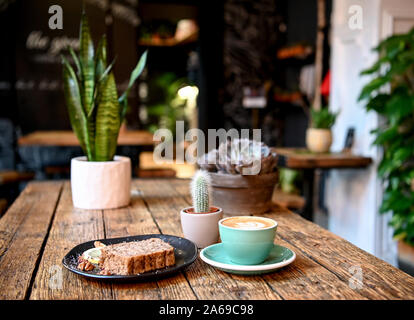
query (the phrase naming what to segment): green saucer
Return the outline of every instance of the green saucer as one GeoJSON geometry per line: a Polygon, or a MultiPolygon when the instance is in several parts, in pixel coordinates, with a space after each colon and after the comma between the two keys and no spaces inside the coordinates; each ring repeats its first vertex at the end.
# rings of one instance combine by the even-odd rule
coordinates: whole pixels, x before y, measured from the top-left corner
{"type": "Polygon", "coordinates": [[[205,248],[200,253],[200,258],[206,263],[218,268],[223,271],[230,273],[242,275],[255,275],[273,272],[274,271],[287,265],[294,261],[296,257],[295,253],[291,250],[283,246],[275,245],[274,246],[268,258],[260,264],[254,265],[241,265],[233,263],[224,252],[222,243],[218,243],[205,248]]]}

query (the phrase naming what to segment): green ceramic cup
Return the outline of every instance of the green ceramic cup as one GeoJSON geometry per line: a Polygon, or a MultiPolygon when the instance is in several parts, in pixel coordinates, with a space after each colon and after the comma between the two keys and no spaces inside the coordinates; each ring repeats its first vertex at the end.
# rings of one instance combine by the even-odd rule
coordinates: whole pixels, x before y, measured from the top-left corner
{"type": "Polygon", "coordinates": [[[242,217],[230,217],[219,220],[219,231],[224,251],[233,263],[244,265],[253,265],[263,263],[269,255],[274,245],[274,239],[276,234],[277,222],[269,218],[244,216],[242,217]],[[270,226],[266,227],[258,228],[253,227],[249,228],[231,227],[223,224],[226,220],[235,218],[251,219],[253,220],[262,219],[270,226]]]}

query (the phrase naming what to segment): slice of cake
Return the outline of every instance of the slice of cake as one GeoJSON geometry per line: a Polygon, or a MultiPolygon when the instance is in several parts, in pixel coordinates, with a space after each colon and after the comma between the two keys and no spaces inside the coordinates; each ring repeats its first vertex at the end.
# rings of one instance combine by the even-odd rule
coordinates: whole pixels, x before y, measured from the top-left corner
{"type": "Polygon", "coordinates": [[[100,259],[100,265],[103,274],[129,275],[142,273],[174,265],[175,264],[174,247],[158,238],[151,238],[146,240],[121,243],[107,246],[101,249],[102,253],[100,259]]]}

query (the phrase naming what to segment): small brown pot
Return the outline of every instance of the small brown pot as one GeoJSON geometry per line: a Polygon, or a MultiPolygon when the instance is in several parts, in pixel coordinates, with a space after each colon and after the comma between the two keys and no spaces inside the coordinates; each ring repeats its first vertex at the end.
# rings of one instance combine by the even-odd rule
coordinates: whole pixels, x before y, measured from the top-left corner
{"type": "Polygon", "coordinates": [[[271,201],[274,188],[278,180],[278,172],[268,174],[247,176],[216,173],[210,173],[212,185],[212,195],[214,204],[223,209],[224,214],[231,215],[241,215],[260,214],[269,210],[271,206],[271,201]]]}

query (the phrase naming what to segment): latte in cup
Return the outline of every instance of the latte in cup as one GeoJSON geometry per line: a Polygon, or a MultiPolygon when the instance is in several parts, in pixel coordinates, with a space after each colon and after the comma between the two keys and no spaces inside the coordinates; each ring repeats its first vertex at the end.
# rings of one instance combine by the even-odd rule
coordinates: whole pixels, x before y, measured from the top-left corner
{"type": "Polygon", "coordinates": [[[275,226],[275,222],[273,220],[265,218],[244,216],[246,217],[232,217],[225,219],[221,222],[222,225],[233,228],[245,230],[251,230],[264,229],[269,228],[275,226]]]}
{"type": "Polygon", "coordinates": [[[224,251],[233,263],[243,265],[250,265],[259,264],[266,260],[274,246],[274,239],[276,234],[277,222],[269,218],[250,216],[236,216],[225,218],[219,221],[219,231],[224,251]]]}

